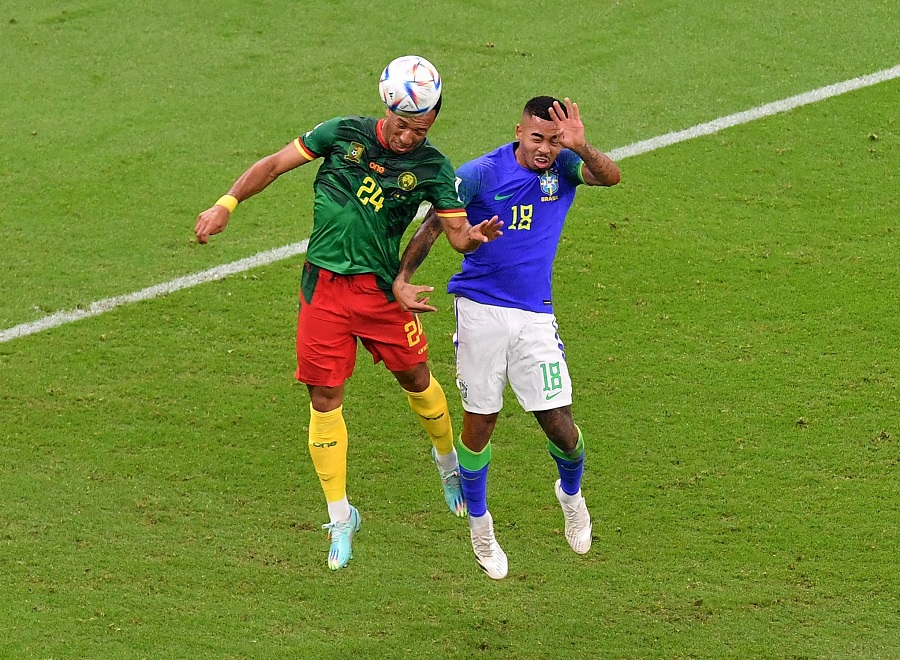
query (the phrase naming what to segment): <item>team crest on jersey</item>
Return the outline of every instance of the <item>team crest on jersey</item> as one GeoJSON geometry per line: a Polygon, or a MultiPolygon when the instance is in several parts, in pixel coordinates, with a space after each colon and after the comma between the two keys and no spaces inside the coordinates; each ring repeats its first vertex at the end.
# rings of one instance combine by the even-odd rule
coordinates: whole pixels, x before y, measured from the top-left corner
{"type": "Polygon", "coordinates": [[[348,148],[347,153],[345,156],[345,160],[356,163],[359,163],[364,152],[364,145],[356,142],[351,142],[348,148]]]}
{"type": "Polygon", "coordinates": [[[413,173],[407,171],[400,174],[397,180],[400,188],[405,191],[410,191],[414,189],[418,183],[417,178],[413,173]]]}
{"type": "Polygon", "coordinates": [[[457,385],[459,390],[461,394],[461,398],[465,400],[467,399],[467,384],[463,381],[461,379],[457,379],[457,385]]]}
{"type": "Polygon", "coordinates": [[[559,189],[558,175],[552,171],[546,171],[540,178],[540,184],[541,190],[546,194],[541,199],[542,202],[555,201],[557,198],[556,194],[559,189]]]}

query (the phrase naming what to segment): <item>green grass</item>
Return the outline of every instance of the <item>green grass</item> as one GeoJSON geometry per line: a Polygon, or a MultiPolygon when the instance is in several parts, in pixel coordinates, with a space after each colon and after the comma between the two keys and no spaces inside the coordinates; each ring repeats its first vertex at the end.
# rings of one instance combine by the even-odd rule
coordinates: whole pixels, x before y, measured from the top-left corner
{"type": "MultiPolygon", "coordinates": [[[[490,502],[511,575],[499,584],[484,577],[471,558],[467,527],[445,512],[425,438],[390,376],[362,353],[344,405],[350,436],[350,497],[364,517],[351,566],[335,574],[327,570],[324,501],[306,450],[307,398],[291,376],[300,257],[0,345],[0,657],[21,658],[582,658],[892,658],[900,656],[897,634],[898,350],[896,343],[900,81],[893,81],[621,162],[624,180],[615,189],[582,189],[570,214],[555,275],[557,312],[576,388],[575,413],[591,452],[584,483],[597,538],[589,556],[569,552],[552,486],[555,471],[536,423],[509,396],[494,439],[490,502]]],[[[129,6],[105,2],[29,4],[13,0],[0,13],[0,185],[0,329],[308,237],[313,170],[299,170],[240,208],[227,232],[201,248],[190,240],[194,218],[250,163],[333,113],[378,113],[374,79],[390,57],[417,50],[439,65],[449,99],[433,134],[456,164],[510,138],[522,102],[535,93],[570,95],[581,104],[592,141],[608,149],[900,63],[897,13],[890,2],[724,3],[594,2],[571,14],[533,3],[410,3],[405,15],[438,17],[438,27],[418,28],[375,5],[223,2],[129,6]]],[[[452,301],[438,291],[439,313],[426,317],[434,371],[445,387],[457,425],[461,410],[453,388],[452,301]]],[[[441,288],[460,260],[442,240],[416,280],[441,288]]]]}

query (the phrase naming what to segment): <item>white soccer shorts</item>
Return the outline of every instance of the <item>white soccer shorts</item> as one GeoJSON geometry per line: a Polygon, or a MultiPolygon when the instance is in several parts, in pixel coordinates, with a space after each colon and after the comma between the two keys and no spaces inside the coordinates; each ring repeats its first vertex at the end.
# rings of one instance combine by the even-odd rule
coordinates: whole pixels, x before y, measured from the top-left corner
{"type": "Polygon", "coordinates": [[[491,415],[502,410],[504,389],[508,381],[523,410],[531,412],[554,409],[572,404],[572,385],[555,316],[548,313],[539,313],[478,303],[458,296],[455,302],[457,326],[453,341],[456,349],[457,383],[466,412],[491,415]]]}

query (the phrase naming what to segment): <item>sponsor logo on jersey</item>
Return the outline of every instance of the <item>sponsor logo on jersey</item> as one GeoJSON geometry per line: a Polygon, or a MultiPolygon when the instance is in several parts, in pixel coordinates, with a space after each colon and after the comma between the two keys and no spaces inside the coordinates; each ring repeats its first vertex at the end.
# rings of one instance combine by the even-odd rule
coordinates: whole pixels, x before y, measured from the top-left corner
{"type": "Polygon", "coordinates": [[[558,175],[552,171],[546,171],[540,178],[540,186],[545,195],[540,198],[542,202],[554,201],[559,198],[555,195],[559,190],[559,186],[558,175]]]}
{"type": "Polygon", "coordinates": [[[352,141],[348,147],[347,153],[345,156],[345,160],[356,163],[359,163],[364,152],[364,145],[352,141]]]}
{"type": "Polygon", "coordinates": [[[505,195],[495,194],[494,196],[494,200],[497,201],[502,201],[508,199],[513,196],[513,193],[505,195]]]}
{"type": "Polygon", "coordinates": [[[379,164],[374,162],[370,162],[369,164],[369,168],[374,171],[380,174],[384,174],[386,168],[379,164]]]}
{"type": "Polygon", "coordinates": [[[410,191],[414,189],[418,183],[417,178],[413,173],[407,171],[400,174],[397,180],[400,188],[405,191],[410,191]]]}

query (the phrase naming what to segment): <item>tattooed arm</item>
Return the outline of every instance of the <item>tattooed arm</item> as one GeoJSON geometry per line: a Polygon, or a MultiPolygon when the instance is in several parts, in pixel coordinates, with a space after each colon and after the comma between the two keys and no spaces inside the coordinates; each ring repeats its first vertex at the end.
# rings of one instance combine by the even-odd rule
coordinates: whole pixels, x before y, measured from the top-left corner
{"type": "Polygon", "coordinates": [[[621,175],[617,164],[605,154],[586,142],[584,147],[574,152],[584,161],[584,167],[582,175],[586,184],[590,185],[613,186],[620,182],[621,175]]]}
{"type": "Polygon", "coordinates": [[[433,287],[411,285],[409,281],[428,255],[433,245],[442,232],[442,227],[433,207],[432,207],[404,250],[401,260],[399,273],[393,283],[392,290],[396,299],[404,311],[420,312],[437,311],[436,307],[429,304],[429,297],[423,295],[433,291],[433,287]]]}

